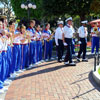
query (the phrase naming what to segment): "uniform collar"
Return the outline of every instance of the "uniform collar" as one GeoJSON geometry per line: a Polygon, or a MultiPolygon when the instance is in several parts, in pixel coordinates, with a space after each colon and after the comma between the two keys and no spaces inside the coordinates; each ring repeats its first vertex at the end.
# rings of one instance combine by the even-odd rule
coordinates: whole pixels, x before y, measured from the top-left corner
{"type": "Polygon", "coordinates": [[[29,27],[30,29],[34,29],[30,26],[29,27]]]}
{"type": "Polygon", "coordinates": [[[39,31],[37,30],[35,31],[39,33],[39,31]]]}
{"type": "Polygon", "coordinates": [[[46,27],[45,30],[46,31],[48,31],[46,27]]]}
{"type": "Polygon", "coordinates": [[[65,25],[69,28],[70,28],[70,25],[69,24],[65,25]]]}

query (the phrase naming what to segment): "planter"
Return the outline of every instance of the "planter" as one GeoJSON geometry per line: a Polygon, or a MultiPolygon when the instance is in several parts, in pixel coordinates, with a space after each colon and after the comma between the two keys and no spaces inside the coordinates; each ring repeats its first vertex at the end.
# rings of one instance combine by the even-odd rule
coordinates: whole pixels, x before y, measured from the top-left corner
{"type": "Polygon", "coordinates": [[[92,76],[93,74],[93,78],[98,85],[100,86],[100,72],[99,74],[100,70],[100,66],[95,67],[98,69],[95,71],[94,70],[92,76]]]}

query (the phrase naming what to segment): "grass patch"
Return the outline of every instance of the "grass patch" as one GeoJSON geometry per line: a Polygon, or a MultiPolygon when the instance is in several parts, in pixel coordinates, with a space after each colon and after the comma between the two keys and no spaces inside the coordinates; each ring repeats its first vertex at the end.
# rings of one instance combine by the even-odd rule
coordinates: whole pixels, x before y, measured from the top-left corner
{"type": "Polygon", "coordinates": [[[98,70],[99,76],[100,74],[100,67],[98,70]]]}

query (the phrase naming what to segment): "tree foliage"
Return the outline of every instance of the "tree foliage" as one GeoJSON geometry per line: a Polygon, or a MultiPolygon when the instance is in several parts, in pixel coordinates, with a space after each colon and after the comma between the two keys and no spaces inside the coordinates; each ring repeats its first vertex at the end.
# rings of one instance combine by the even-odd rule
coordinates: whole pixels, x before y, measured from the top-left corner
{"type": "Polygon", "coordinates": [[[91,11],[96,14],[99,14],[100,10],[100,0],[93,0],[91,4],[91,11]]]}
{"type": "Polygon", "coordinates": [[[61,16],[67,13],[68,14],[70,14],[72,16],[79,15],[82,21],[83,20],[85,19],[85,15],[89,14],[90,12],[90,5],[92,1],[93,0],[49,0],[51,1],[47,0],[43,0],[43,5],[45,12],[44,14],[47,16],[52,16],[50,15],[55,16],[61,16]]]}
{"type": "MultiPolygon", "coordinates": [[[[22,17],[27,18],[28,14],[27,15],[27,10],[21,8],[21,4],[26,2],[26,0],[11,0],[11,3],[16,16],[19,18],[24,18],[22,17]]],[[[37,8],[33,10],[34,9],[30,9],[30,17],[31,19],[35,18],[40,19],[42,15],[42,10],[41,12],[42,8],[41,6],[42,4],[42,0],[30,0],[36,4],[37,8]]]]}

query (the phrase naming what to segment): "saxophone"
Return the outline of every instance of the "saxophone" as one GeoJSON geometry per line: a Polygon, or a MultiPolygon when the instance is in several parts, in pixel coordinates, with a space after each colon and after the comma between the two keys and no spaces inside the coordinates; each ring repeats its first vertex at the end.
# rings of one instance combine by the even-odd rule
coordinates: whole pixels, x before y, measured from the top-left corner
{"type": "Polygon", "coordinates": [[[54,31],[47,40],[48,43],[50,40],[52,40],[53,37],[55,33],[54,31]]]}
{"type": "Polygon", "coordinates": [[[13,45],[14,37],[14,33],[13,29],[9,28],[9,30],[8,34],[10,35],[9,40],[10,38],[10,43],[11,47],[15,46],[13,45]]]}

